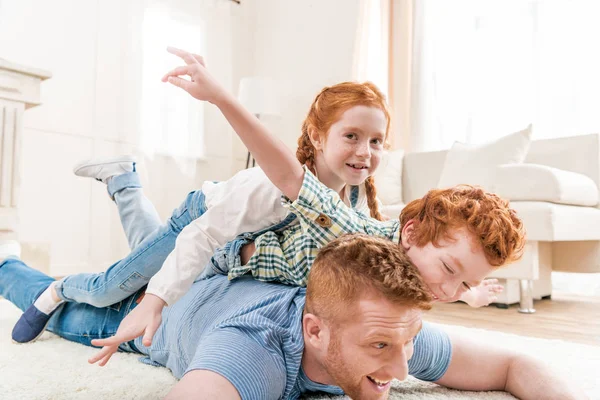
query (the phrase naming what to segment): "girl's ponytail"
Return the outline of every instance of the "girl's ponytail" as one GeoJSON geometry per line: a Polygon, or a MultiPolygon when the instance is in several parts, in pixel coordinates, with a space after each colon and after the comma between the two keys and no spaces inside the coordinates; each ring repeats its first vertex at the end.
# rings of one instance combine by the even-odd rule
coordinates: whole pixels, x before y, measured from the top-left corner
{"type": "Polygon", "coordinates": [[[313,174],[316,174],[315,165],[314,167],[315,157],[315,149],[310,139],[308,132],[308,125],[305,120],[302,127],[302,133],[298,140],[298,147],[296,152],[296,156],[298,160],[301,164],[306,165],[313,174]]]}
{"type": "Polygon", "coordinates": [[[373,176],[369,176],[365,181],[365,187],[368,207],[369,207],[371,217],[381,221],[383,218],[379,211],[379,204],[377,200],[377,193],[375,184],[373,176]]]}

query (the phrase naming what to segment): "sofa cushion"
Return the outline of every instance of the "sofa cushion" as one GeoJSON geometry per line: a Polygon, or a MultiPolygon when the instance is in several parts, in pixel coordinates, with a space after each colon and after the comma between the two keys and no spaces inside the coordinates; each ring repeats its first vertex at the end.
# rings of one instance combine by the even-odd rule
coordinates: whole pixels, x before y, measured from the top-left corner
{"type": "Polygon", "coordinates": [[[506,164],[497,167],[492,191],[507,199],[515,201],[545,201],[562,204],[584,206],[596,206],[598,202],[598,188],[594,181],[588,176],[543,165],[535,164],[506,164]]]}
{"type": "Polygon", "coordinates": [[[503,164],[522,163],[527,155],[531,140],[531,125],[523,130],[482,145],[474,146],[456,142],[447,154],[441,176],[438,183],[438,188],[446,188],[461,184],[479,185],[487,190],[491,190],[497,166],[503,164]]]}
{"type": "Polygon", "coordinates": [[[586,207],[549,203],[550,202],[528,201],[511,201],[510,205],[517,213],[522,220],[526,229],[527,240],[546,241],[563,241],[600,240],[600,209],[593,207],[586,207]]]}
{"type": "Polygon", "coordinates": [[[404,208],[405,204],[399,203],[401,204],[383,205],[380,209],[381,214],[390,219],[398,219],[403,208],[404,208]]]}
{"type": "Polygon", "coordinates": [[[406,204],[416,199],[422,198],[429,190],[436,188],[439,181],[448,150],[444,151],[406,153],[404,157],[402,174],[403,194],[403,202],[406,204]]]}
{"type": "Polygon", "coordinates": [[[396,150],[394,151],[386,152],[383,157],[380,165],[375,175],[375,182],[377,189],[377,195],[383,205],[397,204],[402,202],[402,174],[404,151],[402,150],[396,150]]]}

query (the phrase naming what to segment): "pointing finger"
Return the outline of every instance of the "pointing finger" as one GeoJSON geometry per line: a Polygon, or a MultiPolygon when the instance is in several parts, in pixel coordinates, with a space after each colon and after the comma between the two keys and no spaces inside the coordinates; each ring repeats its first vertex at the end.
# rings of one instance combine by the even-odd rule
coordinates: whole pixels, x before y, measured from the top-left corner
{"type": "Polygon", "coordinates": [[[206,65],[205,61],[203,57],[197,54],[192,53],[191,55],[195,58],[197,62],[201,64],[202,66],[206,67],[206,65]]]}
{"type": "Polygon", "coordinates": [[[97,346],[105,346],[118,345],[126,341],[130,340],[130,339],[119,337],[121,336],[116,335],[114,336],[102,339],[95,339],[91,341],[92,345],[97,346]]]}
{"type": "Polygon", "coordinates": [[[99,364],[99,366],[103,367],[104,366],[107,364],[111,357],[113,353],[111,352],[104,357],[99,364]]]}
{"type": "Polygon", "coordinates": [[[104,347],[98,352],[95,355],[88,359],[89,364],[93,364],[104,358],[111,350],[111,348],[107,346],[105,347],[104,347]]]}
{"type": "Polygon", "coordinates": [[[183,59],[188,65],[197,63],[198,62],[191,54],[186,51],[173,47],[170,46],[166,48],[168,52],[177,56],[183,59]]]}

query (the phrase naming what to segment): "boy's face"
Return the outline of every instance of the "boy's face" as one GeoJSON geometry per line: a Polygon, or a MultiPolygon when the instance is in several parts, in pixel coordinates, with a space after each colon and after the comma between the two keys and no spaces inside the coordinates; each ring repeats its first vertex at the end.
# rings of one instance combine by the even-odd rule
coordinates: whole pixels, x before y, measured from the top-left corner
{"type": "Polygon", "coordinates": [[[422,247],[417,247],[411,243],[410,238],[413,228],[413,222],[409,221],[403,228],[401,242],[411,260],[419,270],[435,301],[446,302],[456,301],[466,291],[471,287],[477,286],[495,269],[486,259],[483,248],[466,228],[450,232],[452,238],[441,239],[436,248],[431,242],[422,247]]]}

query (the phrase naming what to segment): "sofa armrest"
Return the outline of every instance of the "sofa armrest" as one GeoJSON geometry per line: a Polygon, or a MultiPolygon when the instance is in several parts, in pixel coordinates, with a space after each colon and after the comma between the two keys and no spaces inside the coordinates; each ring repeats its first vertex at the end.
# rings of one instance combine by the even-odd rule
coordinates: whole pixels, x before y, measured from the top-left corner
{"type": "Polygon", "coordinates": [[[543,201],[561,204],[581,206],[598,206],[599,196],[598,187],[592,179],[586,175],[538,164],[505,164],[497,167],[493,191],[503,198],[514,201],[543,201]]]}

